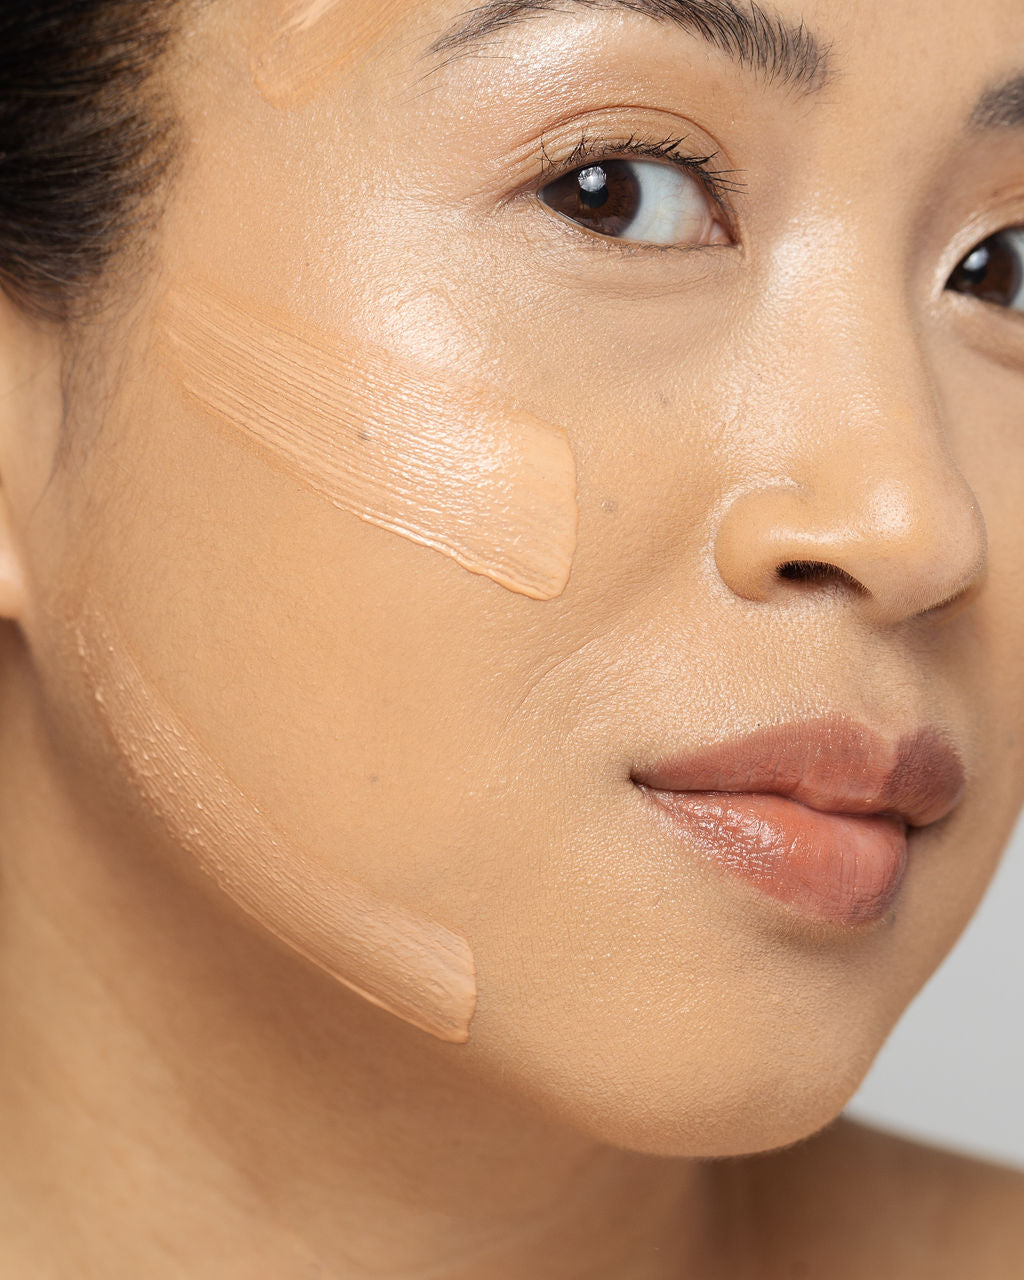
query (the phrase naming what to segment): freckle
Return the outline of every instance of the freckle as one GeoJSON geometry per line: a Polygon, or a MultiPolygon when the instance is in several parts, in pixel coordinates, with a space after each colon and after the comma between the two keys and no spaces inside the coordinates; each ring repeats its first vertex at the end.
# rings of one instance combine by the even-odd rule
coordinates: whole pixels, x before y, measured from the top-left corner
{"type": "Polygon", "coordinates": [[[367,779],[369,783],[377,783],[379,780],[379,776],[374,773],[369,774],[367,779]]]}
{"type": "Polygon", "coordinates": [[[667,394],[662,391],[657,391],[656,396],[658,403],[663,407],[668,407],[670,404],[670,400],[667,394]]]}

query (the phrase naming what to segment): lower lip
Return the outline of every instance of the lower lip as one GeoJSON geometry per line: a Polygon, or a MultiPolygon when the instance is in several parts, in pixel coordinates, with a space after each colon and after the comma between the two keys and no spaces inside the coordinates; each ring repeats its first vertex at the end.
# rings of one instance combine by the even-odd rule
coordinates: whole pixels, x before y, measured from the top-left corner
{"type": "Polygon", "coordinates": [[[876,920],[885,914],[901,889],[907,862],[907,827],[900,819],[876,815],[864,816],[819,812],[791,799],[773,794],[669,792],[644,789],[672,817],[691,847],[729,873],[750,882],[763,893],[792,907],[800,914],[823,921],[854,924],[876,920]]]}

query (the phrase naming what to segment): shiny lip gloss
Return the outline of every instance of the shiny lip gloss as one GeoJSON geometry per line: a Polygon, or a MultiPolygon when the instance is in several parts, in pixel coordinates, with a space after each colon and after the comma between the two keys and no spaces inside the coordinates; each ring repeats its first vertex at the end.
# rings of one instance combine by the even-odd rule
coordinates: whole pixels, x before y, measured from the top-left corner
{"type": "Polygon", "coordinates": [[[966,776],[957,752],[936,729],[922,728],[891,741],[853,720],[838,717],[777,726],[670,758],[633,772],[632,781],[671,818],[686,843],[712,862],[809,918],[851,925],[883,917],[898,894],[906,872],[909,830],[939,821],[951,812],[963,794],[966,776]]]}

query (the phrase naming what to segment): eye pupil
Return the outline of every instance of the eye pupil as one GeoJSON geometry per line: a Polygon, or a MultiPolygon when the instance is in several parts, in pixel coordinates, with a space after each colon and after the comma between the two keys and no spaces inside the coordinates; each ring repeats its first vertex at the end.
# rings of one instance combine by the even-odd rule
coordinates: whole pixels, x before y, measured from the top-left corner
{"type": "Polygon", "coordinates": [[[607,178],[604,169],[600,166],[591,166],[578,172],[577,179],[580,191],[580,198],[584,206],[588,208],[598,208],[604,205],[609,197],[607,178]]]}
{"type": "Polygon", "coordinates": [[[965,258],[960,269],[964,279],[973,284],[981,284],[984,280],[989,268],[991,255],[987,244],[983,244],[977,248],[965,258]]]}
{"type": "Polygon", "coordinates": [[[950,290],[964,293],[986,302],[1005,307],[1020,306],[1020,296],[1024,288],[1024,266],[1019,246],[1015,243],[1016,237],[1011,233],[1001,233],[989,238],[969,253],[955,269],[947,285],[950,290]]]}

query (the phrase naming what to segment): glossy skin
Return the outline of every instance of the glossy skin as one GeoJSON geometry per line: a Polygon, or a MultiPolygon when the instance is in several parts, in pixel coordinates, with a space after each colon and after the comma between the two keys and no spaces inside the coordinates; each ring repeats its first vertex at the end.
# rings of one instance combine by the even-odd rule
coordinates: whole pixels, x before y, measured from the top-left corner
{"type": "Polygon", "coordinates": [[[950,948],[985,889],[1023,798],[1024,589],[1018,512],[1023,472],[1024,316],[943,288],[958,262],[991,233],[1024,223],[1024,130],[965,128],[979,93],[1020,69],[1024,23],[1017,0],[932,4],[826,0],[779,7],[829,40],[835,81],[815,94],[775,85],[668,24],[601,9],[535,16],[436,68],[424,50],[464,6],[432,2],[400,12],[383,49],[363,49],[314,94],[283,110],[254,88],[247,54],[265,1],[217,0],[193,18],[167,70],[189,140],[145,267],[117,285],[111,307],[79,340],[67,379],[71,451],[54,470],[62,410],[61,340],[4,305],[0,327],[0,602],[4,615],[0,724],[2,872],[3,1234],[17,1275],[566,1277],[780,1276],[807,1258],[833,1275],[1002,1275],[1022,1191],[1013,1176],[891,1148],[842,1126],[789,1155],[714,1163],[806,1139],[838,1115],[904,1007],[950,948]],[[160,302],[169,287],[213,280],[340,343],[359,338],[480,385],[568,433],[579,473],[579,540],[568,588],[553,601],[532,600],[333,507],[264,464],[183,397],[158,360],[160,302]],[[103,730],[67,624],[84,595],[103,602],[153,684],[263,812],[324,864],[469,940],[480,994],[467,1045],[444,1044],[367,1004],[305,962],[206,880],[145,806],[103,730]],[[759,727],[831,714],[852,716],[891,738],[930,724],[957,743],[969,784],[952,816],[913,835],[907,882],[889,914],[864,928],[818,927],[725,878],[665,836],[629,777],[638,765],[759,727]],[[544,159],[565,160],[581,139],[679,136],[743,180],[699,249],[615,243],[576,228],[537,199],[544,159]],[[777,575],[779,565],[799,558],[842,571],[802,582],[777,575]],[[840,1229],[846,1209],[876,1230],[859,1255],[840,1229]],[[961,1214],[949,1240],[929,1231],[949,1206],[961,1214]],[[876,1204],[864,1189],[884,1173],[894,1193],[876,1204]]]}

